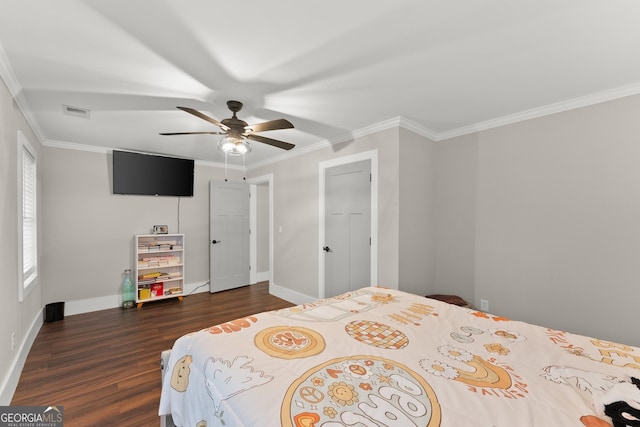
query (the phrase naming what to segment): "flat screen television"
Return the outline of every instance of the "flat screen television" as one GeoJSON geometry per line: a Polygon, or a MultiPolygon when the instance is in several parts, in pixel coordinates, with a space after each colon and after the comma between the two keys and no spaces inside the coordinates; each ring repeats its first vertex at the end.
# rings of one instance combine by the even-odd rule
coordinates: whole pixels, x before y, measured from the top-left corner
{"type": "Polygon", "coordinates": [[[194,160],[114,150],[113,155],[113,194],[169,196],[193,196],[194,180],[194,160]]]}

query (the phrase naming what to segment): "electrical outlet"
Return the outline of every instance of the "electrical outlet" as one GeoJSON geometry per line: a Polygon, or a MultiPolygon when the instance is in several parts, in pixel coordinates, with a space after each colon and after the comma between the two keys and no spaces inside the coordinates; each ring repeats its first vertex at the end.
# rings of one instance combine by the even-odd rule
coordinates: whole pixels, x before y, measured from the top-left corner
{"type": "Polygon", "coordinates": [[[487,312],[488,310],[489,312],[489,301],[485,299],[481,299],[480,302],[481,307],[481,311],[487,312]]]}
{"type": "Polygon", "coordinates": [[[12,351],[14,351],[16,347],[16,333],[14,332],[12,332],[11,337],[11,347],[12,351]]]}

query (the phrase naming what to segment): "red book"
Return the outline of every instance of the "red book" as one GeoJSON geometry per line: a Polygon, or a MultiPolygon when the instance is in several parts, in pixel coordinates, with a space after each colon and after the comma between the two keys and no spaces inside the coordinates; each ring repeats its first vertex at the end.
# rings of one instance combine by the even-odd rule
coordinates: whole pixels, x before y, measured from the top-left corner
{"type": "Polygon", "coordinates": [[[164,282],[160,282],[158,283],[154,283],[150,285],[151,295],[152,299],[153,298],[164,296],[163,283],[164,282]]]}

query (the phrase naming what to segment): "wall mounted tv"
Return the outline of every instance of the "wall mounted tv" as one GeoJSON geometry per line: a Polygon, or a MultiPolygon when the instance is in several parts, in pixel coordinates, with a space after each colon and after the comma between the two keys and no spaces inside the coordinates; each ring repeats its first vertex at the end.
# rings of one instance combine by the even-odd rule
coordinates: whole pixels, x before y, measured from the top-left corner
{"type": "Polygon", "coordinates": [[[168,196],[193,196],[194,180],[194,160],[113,150],[113,194],[122,194],[168,196]]]}

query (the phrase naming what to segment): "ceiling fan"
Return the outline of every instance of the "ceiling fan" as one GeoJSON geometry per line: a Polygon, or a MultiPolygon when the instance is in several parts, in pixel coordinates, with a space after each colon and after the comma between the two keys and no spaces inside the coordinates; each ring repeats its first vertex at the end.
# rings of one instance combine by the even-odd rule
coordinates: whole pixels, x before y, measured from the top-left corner
{"type": "Polygon", "coordinates": [[[229,110],[233,112],[232,117],[219,121],[200,112],[191,108],[178,106],[177,108],[218,126],[223,132],[187,132],[159,133],[162,135],[216,134],[227,136],[218,143],[220,150],[228,154],[237,155],[242,155],[247,153],[250,149],[247,139],[263,143],[286,150],[290,150],[296,146],[293,144],[258,135],[255,133],[273,130],[285,129],[294,127],[287,119],[279,119],[251,125],[237,117],[236,113],[240,111],[243,106],[241,101],[230,100],[226,102],[229,110]]]}

